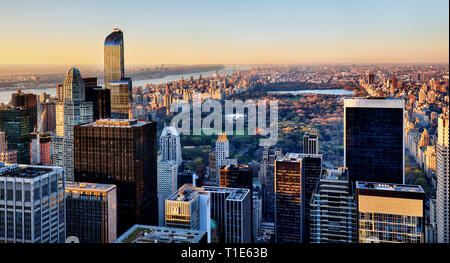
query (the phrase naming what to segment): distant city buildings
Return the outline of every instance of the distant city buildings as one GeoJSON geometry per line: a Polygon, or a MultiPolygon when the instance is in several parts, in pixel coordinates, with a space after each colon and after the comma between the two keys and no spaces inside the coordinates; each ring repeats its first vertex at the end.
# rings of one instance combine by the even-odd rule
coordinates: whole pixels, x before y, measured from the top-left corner
{"type": "Polygon", "coordinates": [[[319,154],[318,135],[318,133],[316,129],[312,129],[304,133],[303,140],[303,153],[306,154],[319,154]]]}

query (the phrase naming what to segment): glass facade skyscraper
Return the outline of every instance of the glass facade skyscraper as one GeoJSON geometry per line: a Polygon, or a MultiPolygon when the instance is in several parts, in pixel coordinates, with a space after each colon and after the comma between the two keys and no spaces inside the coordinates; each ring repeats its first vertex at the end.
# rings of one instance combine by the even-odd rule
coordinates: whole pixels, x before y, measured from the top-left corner
{"type": "Polygon", "coordinates": [[[375,98],[371,99],[359,98],[354,98],[350,99],[344,99],[344,166],[348,168],[350,181],[364,181],[394,183],[403,183],[404,181],[404,123],[404,101],[400,99],[391,99],[375,98]]]}
{"type": "Polygon", "coordinates": [[[123,33],[120,29],[116,29],[106,37],[104,44],[104,75],[105,87],[111,90],[111,118],[126,119],[132,118],[132,111],[131,107],[132,99],[132,83],[130,78],[125,78],[124,69],[124,42],[123,33]]]}
{"type": "Polygon", "coordinates": [[[75,181],[105,184],[113,184],[117,186],[118,217],[118,233],[121,234],[135,224],[145,224],[158,225],[157,190],[157,155],[156,122],[125,120],[104,119],[74,127],[74,151],[75,181]]]}

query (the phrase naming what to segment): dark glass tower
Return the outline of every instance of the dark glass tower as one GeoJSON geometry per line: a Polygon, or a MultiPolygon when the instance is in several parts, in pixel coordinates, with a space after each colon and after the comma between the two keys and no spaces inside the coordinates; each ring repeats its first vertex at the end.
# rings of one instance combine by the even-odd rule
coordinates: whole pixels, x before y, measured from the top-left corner
{"type": "Polygon", "coordinates": [[[121,234],[135,224],[143,224],[158,225],[157,192],[157,157],[156,122],[129,120],[100,120],[87,124],[74,127],[75,169],[75,181],[106,184],[115,184],[117,188],[118,214],[118,233],[121,234]]]}
{"type": "Polygon", "coordinates": [[[348,167],[349,177],[351,182],[360,181],[381,182],[388,183],[403,183],[404,177],[404,147],[403,130],[404,120],[404,101],[399,99],[390,99],[376,98],[370,99],[356,98],[356,99],[344,99],[344,166],[348,167]]]}
{"type": "Polygon", "coordinates": [[[90,78],[83,78],[85,85],[85,97],[86,101],[91,101],[93,104],[93,121],[97,120],[111,118],[111,92],[110,90],[97,85],[97,78],[94,77],[90,78]]]}
{"type": "Polygon", "coordinates": [[[8,150],[17,150],[17,162],[20,164],[30,164],[30,141],[31,143],[29,115],[27,109],[13,109],[6,107],[0,109],[0,131],[5,132],[6,141],[8,142],[8,150]]]}

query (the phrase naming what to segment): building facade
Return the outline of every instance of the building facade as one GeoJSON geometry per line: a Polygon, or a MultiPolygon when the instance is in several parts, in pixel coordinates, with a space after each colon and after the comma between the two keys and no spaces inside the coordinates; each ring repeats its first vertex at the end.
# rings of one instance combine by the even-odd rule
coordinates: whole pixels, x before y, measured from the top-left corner
{"type": "Polygon", "coordinates": [[[65,218],[65,194],[64,169],[60,167],[48,166],[15,165],[5,166],[0,162],[0,243],[64,243],[66,239],[65,218]]]}
{"type": "Polygon", "coordinates": [[[400,184],[404,182],[404,129],[404,101],[401,99],[389,99],[375,98],[371,99],[359,98],[353,98],[351,99],[344,99],[344,166],[348,168],[350,181],[361,181],[395,183],[400,184]]]}
{"type": "Polygon", "coordinates": [[[78,238],[81,243],[111,243],[115,241],[117,237],[117,199],[116,186],[112,185],[88,183],[80,183],[68,182],[66,185],[66,226],[67,236],[74,236],[78,238]]]}
{"type": "Polygon", "coordinates": [[[158,202],[159,218],[158,222],[160,227],[165,225],[165,200],[172,194],[176,192],[178,188],[177,186],[178,184],[177,179],[178,175],[177,170],[177,165],[175,161],[158,161],[157,166],[157,172],[158,180],[157,178],[158,190],[158,202]]]}
{"type": "Polygon", "coordinates": [[[436,175],[437,179],[436,202],[437,233],[437,241],[440,243],[450,243],[450,233],[449,200],[449,119],[448,115],[441,115],[438,119],[438,130],[437,153],[436,175]]]}
{"type": "Polygon", "coordinates": [[[68,70],[63,86],[63,94],[62,101],[57,102],[56,109],[56,135],[53,142],[53,164],[57,166],[61,166],[65,167],[66,173],[66,180],[73,181],[74,177],[74,126],[79,124],[91,122],[93,119],[93,109],[92,102],[85,102],[85,86],[80,71],[76,68],[72,68],[68,70]]]}
{"type": "Polygon", "coordinates": [[[306,154],[319,154],[318,134],[318,132],[316,129],[312,129],[304,133],[303,140],[303,153],[306,154]]]}
{"type": "Polygon", "coordinates": [[[181,148],[180,137],[175,127],[169,126],[165,126],[160,136],[160,150],[162,154],[162,160],[167,161],[172,160],[176,162],[177,166],[180,166],[182,163],[182,155],[181,148]]]}
{"type": "Polygon", "coordinates": [[[347,168],[342,167],[341,168],[328,170],[327,173],[322,175],[316,189],[313,194],[311,201],[310,222],[310,243],[356,243],[356,207],[352,185],[349,181],[347,168]]]}
{"type": "Polygon", "coordinates": [[[416,185],[411,185],[380,183],[362,182],[358,181],[355,188],[356,192],[355,198],[357,207],[357,215],[358,243],[424,243],[425,239],[424,235],[425,231],[425,213],[424,209],[425,197],[425,193],[421,187],[416,185]]]}
{"type": "Polygon", "coordinates": [[[106,119],[74,127],[75,181],[105,184],[113,184],[117,186],[118,219],[118,233],[122,233],[137,223],[151,224],[156,225],[158,221],[157,190],[157,159],[156,122],[106,119]]]}

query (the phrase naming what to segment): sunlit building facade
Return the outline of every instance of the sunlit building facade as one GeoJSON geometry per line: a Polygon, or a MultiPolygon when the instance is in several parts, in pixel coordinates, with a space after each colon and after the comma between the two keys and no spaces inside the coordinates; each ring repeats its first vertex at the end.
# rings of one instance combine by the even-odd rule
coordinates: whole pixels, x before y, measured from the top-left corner
{"type": "Polygon", "coordinates": [[[449,115],[441,115],[438,119],[438,130],[437,153],[436,175],[437,179],[436,204],[437,233],[437,241],[440,243],[450,243],[450,233],[449,200],[449,115]]]}
{"type": "Polygon", "coordinates": [[[115,185],[88,183],[80,183],[68,182],[66,185],[66,226],[67,236],[74,236],[78,238],[81,243],[111,243],[115,241],[117,237],[117,194],[115,185]]]}
{"type": "Polygon", "coordinates": [[[425,243],[425,236],[425,193],[421,186],[414,185],[362,182],[357,181],[355,189],[356,193],[357,215],[358,243],[425,243]]]}

